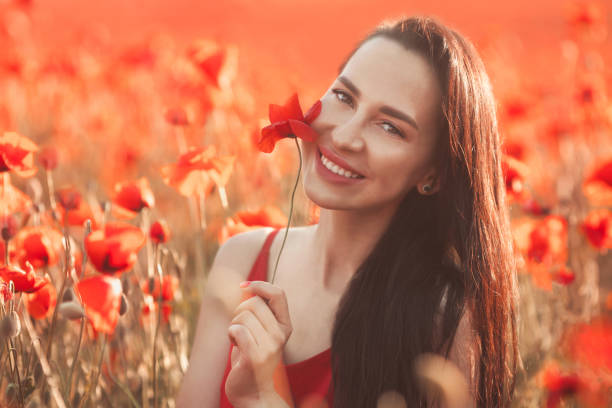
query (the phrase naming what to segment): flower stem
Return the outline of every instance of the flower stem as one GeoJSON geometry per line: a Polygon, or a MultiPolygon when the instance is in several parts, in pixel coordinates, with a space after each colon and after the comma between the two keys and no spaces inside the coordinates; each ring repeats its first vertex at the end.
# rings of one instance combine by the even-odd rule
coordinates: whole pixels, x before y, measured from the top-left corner
{"type": "Polygon", "coordinates": [[[157,314],[157,323],[155,329],[153,343],[153,373],[152,377],[153,383],[153,407],[156,408],[157,406],[157,342],[162,316],[163,287],[162,276],[163,278],[163,272],[161,266],[159,262],[158,255],[159,250],[158,245],[155,246],[156,252],[156,265],[157,273],[159,281],[159,290],[157,302],[158,313],[157,314]]]}
{"type": "Polygon", "coordinates": [[[282,242],[281,247],[276,260],[272,277],[271,283],[274,283],[274,281],[279,261],[287,236],[291,221],[293,210],[294,198],[295,194],[298,184],[302,166],[302,159],[301,150],[297,138],[294,138],[298,150],[299,164],[298,171],[294,187],[292,193],[291,197],[290,208],[287,226],[285,232],[282,242]]]}
{"type": "Polygon", "coordinates": [[[102,348],[100,358],[99,360],[96,374],[93,380],[89,385],[85,394],[79,405],[79,408],[85,406],[90,396],[92,391],[97,385],[101,371],[101,367],[104,360],[104,355],[107,341],[107,335],[103,333],[102,342],[102,348]]]}

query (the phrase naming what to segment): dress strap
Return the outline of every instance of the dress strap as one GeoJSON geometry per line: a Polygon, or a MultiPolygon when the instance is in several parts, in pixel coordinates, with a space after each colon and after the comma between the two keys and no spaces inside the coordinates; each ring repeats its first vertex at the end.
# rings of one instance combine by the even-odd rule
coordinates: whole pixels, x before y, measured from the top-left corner
{"type": "Polygon", "coordinates": [[[270,249],[273,242],[274,238],[280,229],[275,229],[268,234],[264,243],[260,250],[255,262],[249,275],[248,280],[256,280],[267,281],[267,275],[269,255],[270,249]]]}

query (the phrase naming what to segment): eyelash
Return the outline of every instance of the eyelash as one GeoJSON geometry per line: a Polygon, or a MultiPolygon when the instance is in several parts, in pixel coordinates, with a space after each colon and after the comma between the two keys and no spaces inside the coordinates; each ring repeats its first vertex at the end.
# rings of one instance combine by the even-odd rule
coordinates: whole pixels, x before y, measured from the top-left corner
{"type": "MultiPolygon", "coordinates": [[[[349,98],[351,106],[352,106],[352,98],[349,94],[342,90],[338,89],[333,89],[332,91],[336,96],[340,102],[344,103],[348,103],[346,101],[342,101],[339,97],[341,95],[345,96],[345,97],[349,98]]],[[[381,124],[385,124],[388,125],[394,130],[389,133],[391,133],[396,134],[401,137],[404,138],[405,136],[402,131],[401,131],[391,123],[386,121],[381,124]]]]}

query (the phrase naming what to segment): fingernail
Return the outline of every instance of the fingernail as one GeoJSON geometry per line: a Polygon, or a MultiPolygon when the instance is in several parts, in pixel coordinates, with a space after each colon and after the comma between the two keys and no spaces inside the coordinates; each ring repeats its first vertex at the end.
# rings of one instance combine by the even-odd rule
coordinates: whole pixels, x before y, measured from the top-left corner
{"type": "Polygon", "coordinates": [[[251,282],[249,281],[244,281],[240,283],[240,287],[243,288],[244,288],[250,285],[251,282]]]}

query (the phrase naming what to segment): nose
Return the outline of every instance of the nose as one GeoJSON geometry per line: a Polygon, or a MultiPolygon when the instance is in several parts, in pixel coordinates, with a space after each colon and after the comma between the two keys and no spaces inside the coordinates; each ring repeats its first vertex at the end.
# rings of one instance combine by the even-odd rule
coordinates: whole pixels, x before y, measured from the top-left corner
{"type": "Polygon", "coordinates": [[[331,141],[335,148],[339,150],[348,150],[359,151],[363,149],[364,143],[362,136],[362,123],[357,114],[354,114],[347,118],[343,118],[342,122],[335,125],[331,131],[331,141]]]}

